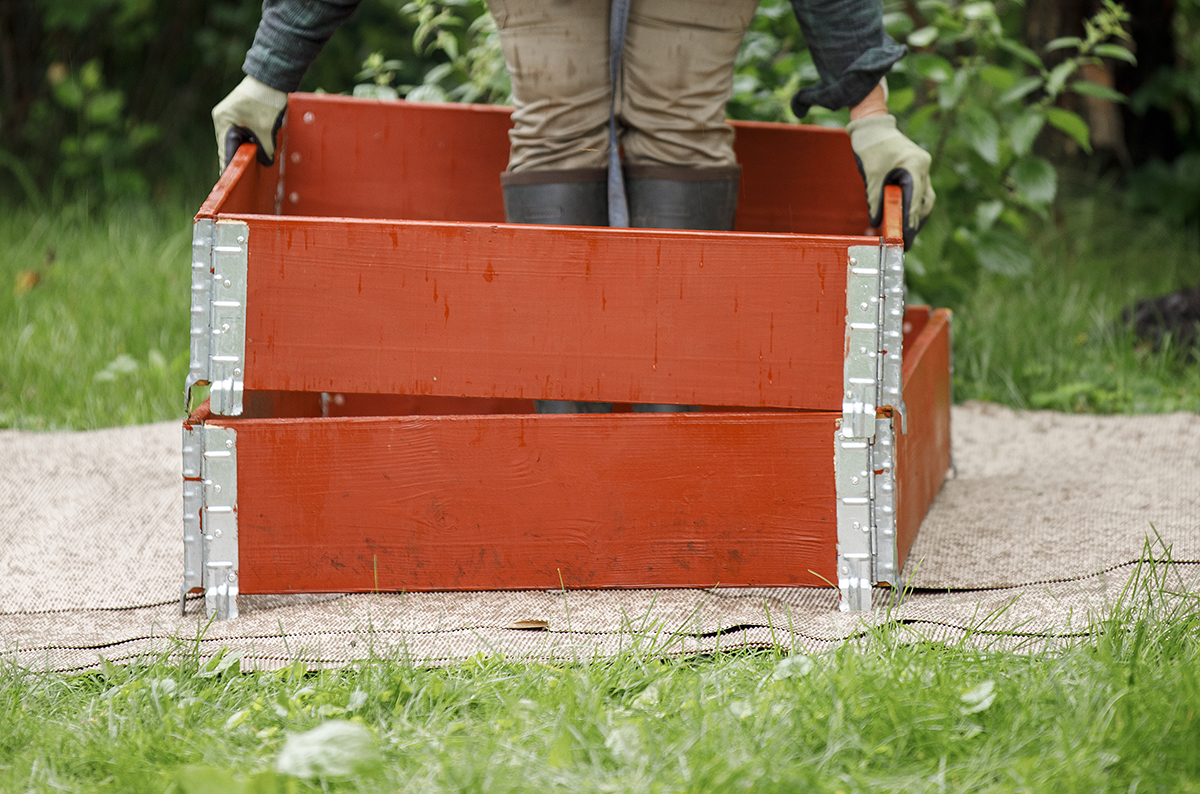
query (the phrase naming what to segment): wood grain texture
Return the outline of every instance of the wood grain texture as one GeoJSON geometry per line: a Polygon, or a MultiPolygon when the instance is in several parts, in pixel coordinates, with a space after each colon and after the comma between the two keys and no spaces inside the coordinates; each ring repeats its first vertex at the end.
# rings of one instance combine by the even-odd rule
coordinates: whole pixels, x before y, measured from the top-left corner
{"type": "Polygon", "coordinates": [[[246,389],[370,393],[775,407],[837,410],[841,406],[847,246],[876,242],[861,238],[335,219],[230,216],[249,223],[250,271],[247,296],[246,389]]]}
{"type": "Polygon", "coordinates": [[[832,444],[837,413],[741,414],[415,417],[307,420],[209,419],[237,431],[240,582],[242,593],[555,588],[821,585],[835,577],[836,520],[832,444]]]}
{"type": "MultiPolygon", "coordinates": [[[[290,124],[284,213],[290,215],[482,222],[504,222],[504,213],[499,174],[507,167],[511,109],[493,106],[384,102],[326,95],[294,94],[289,99],[290,124]]],[[[736,154],[743,169],[736,226],[738,230],[853,235],[865,234],[869,225],[864,190],[845,131],[811,126],[733,121],[736,154]]]]}
{"type": "Polygon", "coordinates": [[[915,340],[904,348],[903,391],[907,414],[907,433],[897,434],[897,514],[898,564],[903,565],[925,515],[942,484],[950,465],[950,408],[952,397],[950,366],[950,312],[944,308],[933,312],[915,340]]]}
{"type": "Polygon", "coordinates": [[[887,244],[903,245],[903,200],[901,187],[894,185],[888,185],[884,187],[883,210],[883,219],[881,232],[887,244]]]}

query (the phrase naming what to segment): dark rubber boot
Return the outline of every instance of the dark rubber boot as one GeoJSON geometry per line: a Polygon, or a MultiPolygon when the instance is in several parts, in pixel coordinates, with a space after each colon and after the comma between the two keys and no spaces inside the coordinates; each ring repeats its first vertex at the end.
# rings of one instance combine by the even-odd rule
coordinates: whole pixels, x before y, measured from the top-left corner
{"type": "Polygon", "coordinates": [[[736,212],[740,170],[739,166],[712,168],[685,168],[662,166],[626,166],[625,173],[631,227],[646,228],[721,231],[732,231],[736,212]]]}
{"type": "MultiPolygon", "coordinates": [[[[608,226],[607,187],[607,168],[505,173],[501,175],[506,221],[510,223],[586,226],[608,226]]],[[[553,400],[535,400],[536,411],[541,414],[611,413],[612,403],[553,400]]]]}
{"type": "Polygon", "coordinates": [[[608,226],[607,187],[607,170],[602,168],[505,173],[501,175],[506,221],[512,223],[553,225],[608,226]]]}
{"type": "MultiPolygon", "coordinates": [[[[736,211],[740,170],[739,166],[716,168],[685,168],[662,166],[627,166],[625,171],[630,223],[631,227],[717,231],[732,231],[736,211]]],[[[694,412],[701,409],[697,406],[658,404],[634,404],[633,412],[655,413],[694,412]]]]}

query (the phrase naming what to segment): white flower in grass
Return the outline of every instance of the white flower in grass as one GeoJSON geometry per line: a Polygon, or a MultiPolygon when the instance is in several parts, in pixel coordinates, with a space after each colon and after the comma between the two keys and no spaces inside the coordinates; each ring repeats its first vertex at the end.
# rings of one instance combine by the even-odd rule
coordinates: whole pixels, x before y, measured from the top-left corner
{"type": "Polygon", "coordinates": [[[374,769],[383,762],[374,738],[370,731],[362,725],[344,720],[331,720],[307,732],[288,737],[276,761],[276,772],[300,778],[350,777],[374,769]]]}
{"type": "Polygon", "coordinates": [[[772,673],[772,679],[779,680],[802,677],[810,673],[814,666],[811,657],[804,655],[790,655],[781,660],[775,667],[772,673]]]}
{"type": "Polygon", "coordinates": [[[988,679],[963,694],[960,698],[964,705],[964,714],[972,714],[984,711],[991,706],[996,696],[994,680],[988,679]]]}

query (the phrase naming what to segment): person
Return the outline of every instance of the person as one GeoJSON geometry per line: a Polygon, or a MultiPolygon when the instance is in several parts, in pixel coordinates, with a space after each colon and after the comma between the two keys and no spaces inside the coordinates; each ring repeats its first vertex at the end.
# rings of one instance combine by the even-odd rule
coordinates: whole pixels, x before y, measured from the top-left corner
{"type": "MultiPolygon", "coordinates": [[[[725,123],[736,55],[759,0],[488,0],[512,80],[514,110],[509,164],[501,179],[507,221],[515,223],[718,230],[733,229],[740,170],[733,151],[733,130],[725,123]]],[[[791,102],[797,118],[815,104],[832,109],[851,108],[847,132],[864,181],[871,223],[881,223],[883,187],[899,183],[904,193],[905,242],[908,246],[933,207],[935,196],[929,180],[930,155],[898,131],[886,104],[886,73],[906,52],[883,29],[881,0],[791,0],[821,80],[799,91],[791,102]]],[[[270,164],[287,97],[333,32],[353,11],[359,0],[265,0],[261,21],[243,67],[246,77],[213,111],[219,158],[224,166],[242,141],[256,141],[261,162],[270,164]]],[[[543,401],[541,412],[606,411],[609,405],[543,401]]],[[[642,406],[639,410],[678,411],[680,406],[642,406]]]]}

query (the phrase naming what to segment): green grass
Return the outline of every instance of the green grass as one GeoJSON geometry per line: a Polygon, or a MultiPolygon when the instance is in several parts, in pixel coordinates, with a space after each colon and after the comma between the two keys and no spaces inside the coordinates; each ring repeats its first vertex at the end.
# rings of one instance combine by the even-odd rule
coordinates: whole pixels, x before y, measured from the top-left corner
{"type": "Polygon", "coordinates": [[[0,212],[0,426],[34,429],[90,428],[146,422],[183,417],[182,387],[188,368],[188,310],[190,275],[191,210],[178,201],[175,206],[132,205],[110,209],[100,219],[70,208],[48,216],[9,207],[0,212]],[[24,293],[17,283],[32,271],[41,279],[24,293]]]}
{"type": "Polygon", "coordinates": [[[1196,233],[1172,229],[1155,217],[1125,215],[1121,195],[1101,190],[1099,195],[1064,200],[1057,222],[1038,229],[1030,240],[1035,269],[1028,278],[987,277],[955,310],[955,400],[982,399],[1027,408],[1109,413],[1148,413],[1200,409],[1200,367],[1188,352],[1167,346],[1157,351],[1131,337],[1119,320],[1121,309],[1139,298],[1160,295],[1200,284],[1200,247],[1196,233]]]}
{"type": "MultiPolygon", "coordinates": [[[[829,653],[810,656],[744,651],[687,659],[657,659],[637,652],[594,663],[550,665],[481,657],[446,669],[421,669],[397,660],[374,660],[336,671],[307,671],[298,663],[280,672],[240,674],[230,659],[203,662],[182,646],[176,660],[160,659],[78,675],[23,674],[12,669],[0,676],[0,791],[196,792],[344,790],[357,791],[780,791],[1200,792],[1200,602],[1195,594],[1171,599],[1151,574],[1094,637],[1063,648],[1022,654],[897,641],[886,629],[829,653]],[[303,780],[274,774],[275,765],[296,771],[297,747],[282,752],[289,738],[332,720],[350,720],[365,726],[356,773],[303,780]]],[[[301,761],[318,762],[330,749],[320,744],[298,754],[301,761]]]]}

